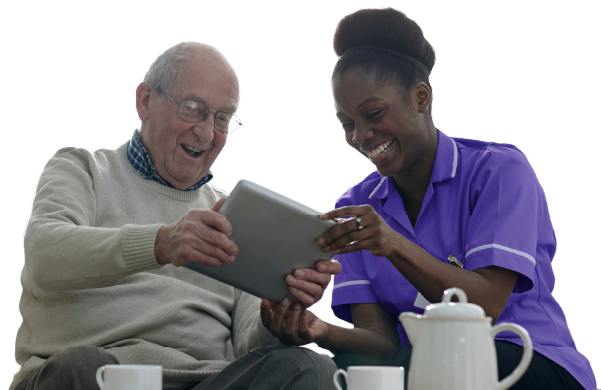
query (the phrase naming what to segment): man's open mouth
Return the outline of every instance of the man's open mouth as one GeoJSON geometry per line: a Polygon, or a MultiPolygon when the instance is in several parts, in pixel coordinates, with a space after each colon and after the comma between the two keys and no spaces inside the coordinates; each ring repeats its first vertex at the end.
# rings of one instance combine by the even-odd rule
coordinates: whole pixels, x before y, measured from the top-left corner
{"type": "Polygon", "coordinates": [[[181,146],[190,156],[197,157],[201,155],[203,151],[195,148],[191,146],[184,144],[180,144],[181,146]]]}

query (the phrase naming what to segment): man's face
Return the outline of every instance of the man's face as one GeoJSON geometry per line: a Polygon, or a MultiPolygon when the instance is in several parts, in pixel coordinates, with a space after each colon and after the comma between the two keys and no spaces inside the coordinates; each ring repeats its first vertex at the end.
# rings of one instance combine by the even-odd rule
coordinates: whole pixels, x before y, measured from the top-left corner
{"type": "MultiPolygon", "coordinates": [[[[159,98],[146,83],[148,94],[143,90],[144,82],[138,89],[138,112],[143,123],[142,142],[149,153],[159,175],[176,188],[183,189],[194,185],[204,177],[226,143],[227,134],[214,130],[214,115],[211,113],[199,123],[188,123],[177,115],[177,103],[167,97],[159,98]]],[[[211,50],[203,48],[192,53],[186,63],[180,69],[176,82],[166,93],[178,101],[193,100],[203,103],[214,109],[234,113],[237,107],[239,97],[237,77],[224,60],[211,50]]]]}

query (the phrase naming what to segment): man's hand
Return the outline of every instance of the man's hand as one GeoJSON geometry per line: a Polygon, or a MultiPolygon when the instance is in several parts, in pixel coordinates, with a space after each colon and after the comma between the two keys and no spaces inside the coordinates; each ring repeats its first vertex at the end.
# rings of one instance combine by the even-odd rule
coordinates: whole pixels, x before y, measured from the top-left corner
{"type": "Polygon", "coordinates": [[[303,308],[307,308],[320,300],[331,279],[331,275],[337,274],[342,271],[342,267],[340,263],[335,261],[322,261],[317,264],[315,269],[309,269],[303,268],[295,270],[294,274],[285,277],[291,292],[302,304],[303,308]]]}
{"type": "Polygon", "coordinates": [[[196,209],[191,211],[177,222],[164,226],[159,230],[155,243],[155,255],[158,263],[162,265],[170,263],[176,266],[181,266],[188,263],[194,262],[217,266],[223,263],[232,263],[235,259],[238,249],[234,242],[229,239],[232,233],[232,228],[226,217],[217,212],[225,200],[225,198],[218,201],[211,210],[202,210],[196,209]]]}

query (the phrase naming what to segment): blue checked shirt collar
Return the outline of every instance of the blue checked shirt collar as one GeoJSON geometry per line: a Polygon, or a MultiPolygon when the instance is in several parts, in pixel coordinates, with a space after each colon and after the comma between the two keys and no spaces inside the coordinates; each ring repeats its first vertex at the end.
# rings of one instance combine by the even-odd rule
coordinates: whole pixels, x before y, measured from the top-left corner
{"type": "MultiPolygon", "coordinates": [[[[163,185],[174,188],[171,184],[166,181],[159,176],[154,165],[153,164],[147,151],[139,139],[139,133],[136,129],[127,148],[127,155],[128,159],[132,165],[145,179],[154,181],[163,185]]],[[[208,182],[214,177],[210,170],[199,182],[194,185],[182,190],[185,191],[191,191],[196,190],[208,182]]]]}

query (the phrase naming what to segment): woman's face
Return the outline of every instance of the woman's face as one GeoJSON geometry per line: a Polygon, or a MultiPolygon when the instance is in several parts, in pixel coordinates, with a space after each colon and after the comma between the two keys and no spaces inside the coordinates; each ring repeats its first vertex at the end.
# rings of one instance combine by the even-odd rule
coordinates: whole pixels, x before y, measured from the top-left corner
{"type": "MultiPolygon", "coordinates": [[[[351,70],[333,80],[333,90],[337,115],[344,130],[347,143],[369,159],[376,167],[379,173],[384,176],[392,176],[417,170],[421,156],[425,153],[430,141],[425,121],[424,106],[414,87],[407,98],[403,96],[401,88],[395,84],[378,83],[371,77],[365,78],[351,70]]],[[[432,96],[428,95],[428,107],[432,96]]]]}

